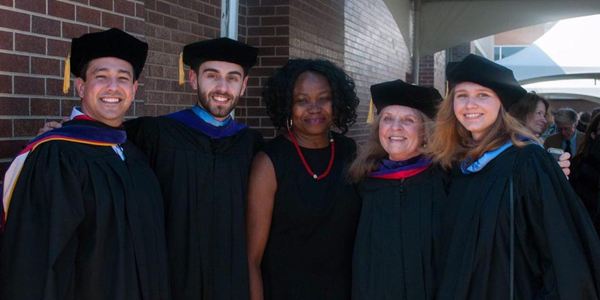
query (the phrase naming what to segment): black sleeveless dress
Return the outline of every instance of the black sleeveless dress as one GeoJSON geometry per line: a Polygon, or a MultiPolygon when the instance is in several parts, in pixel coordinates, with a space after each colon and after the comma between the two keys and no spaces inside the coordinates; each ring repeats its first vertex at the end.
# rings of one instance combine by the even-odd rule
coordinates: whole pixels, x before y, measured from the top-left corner
{"type": "MultiPolygon", "coordinates": [[[[324,299],[332,300],[341,299],[351,299],[351,271],[353,246],[360,206],[359,195],[347,178],[346,171],[348,165],[355,156],[356,144],[350,139],[338,134],[334,134],[335,146],[335,160],[330,175],[319,181],[315,181],[306,171],[292,143],[283,136],[278,136],[267,144],[263,150],[273,162],[277,181],[277,188],[270,232],[262,263],[262,270],[265,299],[309,299],[313,300],[324,299]]],[[[320,149],[311,149],[301,148],[308,163],[317,174],[321,174],[326,168],[330,158],[330,146],[320,149]]]]}

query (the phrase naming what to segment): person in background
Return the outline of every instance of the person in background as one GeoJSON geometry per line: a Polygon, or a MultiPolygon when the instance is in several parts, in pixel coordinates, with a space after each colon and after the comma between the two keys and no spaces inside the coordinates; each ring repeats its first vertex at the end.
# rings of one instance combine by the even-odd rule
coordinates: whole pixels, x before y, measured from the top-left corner
{"type": "Polygon", "coordinates": [[[600,107],[596,108],[591,111],[591,119],[593,119],[596,115],[600,113],[600,107]]]}
{"type": "Polygon", "coordinates": [[[594,223],[597,232],[600,234],[600,114],[593,118],[588,127],[581,146],[573,159],[572,175],[569,181],[585,205],[594,223]]]}
{"type": "Polygon", "coordinates": [[[590,124],[591,117],[591,113],[586,111],[585,112],[581,112],[579,115],[577,126],[576,128],[579,132],[584,133],[586,132],[589,122],[590,124]]]}
{"type": "Polygon", "coordinates": [[[477,55],[468,55],[448,76],[451,90],[438,111],[435,128],[428,146],[433,160],[451,172],[451,181],[447,199],[441,208],[439,243],[436,254],[436,268],[441,274],[435,299],[534,299],[542,297],[556,299],[598,299],[600,293],[600,242],[587,212],[554,160],[536,141],[536,137],[518,121],[507,113],[511,106],[527,92],[516,81],[511,70],[477,55]]]}
{"type": "MultiPolygon", "coordinates": [[[[101,300],[170,299],[163,205],[159,184],[144,155],[131,143],[122,127],[123,119],[134,98],[147,54],[148,44],[118,29],[111,29],[81,36],[72,40],[70,55],[71,71],[76,76],[75,83],[77,93],[81,99],[81,107],[74,107],[70,119],[61,128],[50,131],[34,139],[13,162],[5,175],[4,208],[6,220],[0,252],[0,299],[22,299],[101,300]]],[[[69,69],[65,67],[65,75],[69,75],[69,69]]]]}
{"type": "Polygon", "coordinates": [[[545,140],[544,145],[545,148],[558,148],[562,149],[566,152],[571,154],[572,158],[583,141],[583,134],[577,131],[576,127],[578,120],[577,112],[570,108],[559,108],[554,115],[554,121],[559,132],[550,136],[545,140]]]}
{"type": "Polygon", "coordinates": [[[356,118],[356,108],[359,102],[353,80],[341,69],[329,61],[308,59],[292,59],[270,77],[263,90],[263,97],[273,124],[284,131],[268,143],[256,156],[252,165],[249,184],[247,221],[248,225],[248,257],[249,261],[251,300],[268,299],[285,300],[296,299],[327,300],[350,299],[352,254],[360,203],[355,187],[347,178],[346,171],[355,154],[356,146],[353,140],[343,135],[356,118]]]}
{"type": "Polygon", "coordinates": [[[349,174],[358,187],[362,205],[357,232],[353,260],[353,274],[352,299],[433,299],[436,286],[434,264],[434,235],[438,225],[435,210],[446,198],[446,175],[423,154],[433,125],[433,121],[441,96],[435,89],[408,84],[400,80],[371,85],[372,99],[378,113],[369,138],[350,167],[349,174]]]}
{"type": "Polygon", "coordinates": [[[551,109],[548,114],[547,117],[547,122],[548,122],[546,130],[540,135],[540,139],[543,143],[548,137],[557,133],[558,133],[557,127],[555,122],[554,121],[554,116],[556,112],[555,110],[551,109]]]}
{"type": "Polygon", "coordinates": [[[544,133],[547,128],[548,123],[547,119],[549,107],[549,103],[547,100],[533,92],[529,92],[516,103],[511,106],[509,112],[512,116],[518,120],[538,138],[544,133]]]}

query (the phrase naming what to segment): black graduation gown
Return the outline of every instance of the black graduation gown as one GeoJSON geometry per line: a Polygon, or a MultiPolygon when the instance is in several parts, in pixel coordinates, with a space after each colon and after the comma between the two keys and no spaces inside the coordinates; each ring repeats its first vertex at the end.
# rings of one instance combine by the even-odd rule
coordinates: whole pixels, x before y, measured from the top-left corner
{"type": "Polygon", "coordinates": [[[589,153],[586,157],[581,154],[577,156],[573,159],[572,172],[569,180],[573,188],[585,205],[595,226],[597,233],[600,233],[600,140],[590,141],[593,143],[589,153]]]}
{"type": "MultiPolygon", "coordinates": [[[[143,154],[129,142],[122,144],[126,160],[122,161],[110,146],[97,146],[65,141],[49,141],[38,146],[27,158],[15,187],[8,213],[0,259],[0,299],[95,300],[169,299],[168,273],[162,202],[158,183],[143,154]]],[[[83,122],[87,124],[98,124],[86,121],[73,121],[64,123],[65,127],[83,122]]]]}
{"type": "Polygon", "coordinates": [[[452,181],[447,204],[442,221],[442,245],[447,245],[448,249],[439,254],[446,256],[444,273],[437,299],[509,299],[511,282],[510,277],[511,265],[514,269],[514,299],[598,299],[600,295],[600,243],[586,210],[569,185],[566,178],[554,160],[539,145],[529,145],[522,148],[512,146],[499,155],[480,171],[466,176],[455,171],[452,181]],[[512,180],[514,222],[511,222],[510,197],[512,180]],[[510,242],[511,223],[514,223],[514,248],[510,242]],[[514,260],[511,264],[511,248],[514,253],[514,260]]]}
{"type": "Polygon", "coordinates": [[[253,157],[262,144],[262,136],[257,132],[247,128],[233,136],[217,139],[213,139],[199,131],[168,117],[144,117],[130,121],[125,124],[131,138],[147,155],[160,183],[165,203],[166,226],[172,293],[174,299],[181,300],[187,299],[202,300],[222,299],[233,300],[247,299],[249,295],[245,216],[247,184],[250,166],[253,157]]]}
{"type": "MultiPolygon", "coordinates": [[[[298,299],[325,300],[350,299],[351,291],[351,270],[353,246],[360,206],[358,195],[354,185],[350,184],[346,176],[346,168],[354,156],[356,148],[353,140],[335,133],[335,159],[330,175],[317,182],[307,173],[292,143],[283,136],[279,136],[265,145],[264,151],[272,161],[275,171],[277,183],[270,233],[261,265],[265,300],[289,300],[298,299]]],[[[312,169],[319,175],[325,170],[330,158],[330,147],[320,149],[302,149],[307,160],[312,169]]]]}
{"type": "Polygon", "coordinates": [[[353,261],[353,275],[352,298],[365,300],[380,299],[408,300],[433,299],[434,295],[435,281],[433,254],[437,222],[436,207],[446,199],[446,186],[444,173],[438,167],[431,167],[423,172],[405,179],[388,179],[368,178],[359,184],[359,190],[362,206],[356,237],[353,261]]]}

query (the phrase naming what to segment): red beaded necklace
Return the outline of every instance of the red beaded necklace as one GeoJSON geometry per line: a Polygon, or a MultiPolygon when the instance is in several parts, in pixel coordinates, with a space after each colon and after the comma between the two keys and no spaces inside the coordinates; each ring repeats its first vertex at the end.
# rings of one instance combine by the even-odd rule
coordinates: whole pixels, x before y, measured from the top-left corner
{"type": "Polygon", "coordinates": [[[329,161],[326,169],[321,175],[317,175],[311,168],[305,158],[295,137],[290,128],[288,128],[288,132],[290,139],[295,147],[296,150],[303,164],[305,169],[312,178],[318,181],[328,176],[332,168],[335,156],[335,143],[333,138],[330,138],[329,140],[331,147],[331,152],[329,161]]]}

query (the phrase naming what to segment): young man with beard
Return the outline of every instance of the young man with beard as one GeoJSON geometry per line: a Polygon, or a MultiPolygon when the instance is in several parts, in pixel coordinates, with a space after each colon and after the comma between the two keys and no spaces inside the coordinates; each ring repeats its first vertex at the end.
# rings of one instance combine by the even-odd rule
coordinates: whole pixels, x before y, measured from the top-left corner
{"type": "Polygon", "coordinates": [[[246,89],[249,69],[256,63],[257,48],[224,37],[185,45],[183,53],[183,62],[190,67],[188,75],[191,86],[198,94],[198,104],[191,108],[161,117],[142,117],[126,123],[127,132],[135,143],[146,153],[161,185],[165,206],[166,225],[172,294],[174,299],[212,300],[217,299],[248,299],[248,271],[247,267],[245,217],[247,183],[250,164],[254,155],[262,144],[261,134],[233,120],[230,114],[246,89]]]}
{"type": "Polygon", "coordinates": [[[81,107],[74,108],[70,120],[61,127],[44,134],[32,140],[13,162],[6,174],[4,182],[3,213],[0,225],[4,225],[3,242],[0,252],[0,299],[81,299],[94,300],[169,299],[169,288],[163,205],[159,184],[144,155],[130,142],[122,125],[124,115],[133,101],[147,53],[147,44],[118,29],[87,34],[72,40],[70,58],[77,92],[81,99],[81,107]]]}

